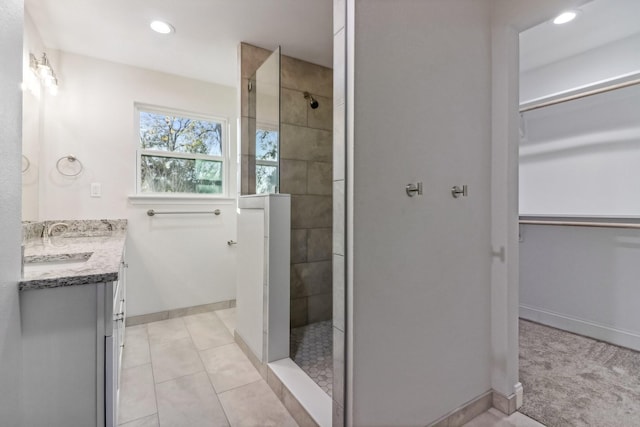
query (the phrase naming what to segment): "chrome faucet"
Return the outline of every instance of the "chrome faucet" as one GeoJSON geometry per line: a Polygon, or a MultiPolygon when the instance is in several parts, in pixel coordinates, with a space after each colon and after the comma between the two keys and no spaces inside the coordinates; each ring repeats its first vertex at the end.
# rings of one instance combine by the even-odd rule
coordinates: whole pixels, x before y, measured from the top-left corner
{"type": "Polygon", "coordinates": [[[47,231],[47,237],[52,237],[53,234],[58,230],[60,230],[60,235],[68,230],[69,226],[67,223],[59,222],[60,223],[55,223],[48,226],[47,231]],[[60,229],[61,227],[62,229],[61,231],[60,229]]]}

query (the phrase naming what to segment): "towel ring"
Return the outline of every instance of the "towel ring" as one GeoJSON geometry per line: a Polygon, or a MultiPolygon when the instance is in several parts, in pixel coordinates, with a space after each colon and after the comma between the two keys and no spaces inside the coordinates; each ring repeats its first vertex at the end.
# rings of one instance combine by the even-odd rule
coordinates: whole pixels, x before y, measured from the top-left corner
{"type": "Polygon", "coordinates": [[[81,161],[74,156],[72,155],[62,156],[56,163],[56,168],[61,175],[72,177],[77,176],[81,173],[83,169],[83,165],[81,161]],[[77,162],[79,166],[78,172],[74,173],[67,173],[63,172],[60,167],[60,163],[64,160],[66,160],[71,163],[77,162]]]}
{"type": "Polygon", "coordinates": [[[30,162],[28,158],[23,154],[22,156],[23,162],[22,173],[25,173],[30,167],[30,162]],[[26,166],[24,166],[24,165],[26,161],[26,166]]]}

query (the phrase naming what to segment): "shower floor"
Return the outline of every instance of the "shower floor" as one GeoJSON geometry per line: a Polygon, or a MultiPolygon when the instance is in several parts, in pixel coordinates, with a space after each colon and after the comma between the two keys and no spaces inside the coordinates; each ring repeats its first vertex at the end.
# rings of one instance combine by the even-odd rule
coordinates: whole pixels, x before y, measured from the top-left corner
{"type": "Polygon", "coordinates": [[[296,328],[291,329],[290,340],[290,357],[316,384],[330,396],[332,396],[333,372],[332,337],[332,321],[323,321],[296,328]]]}

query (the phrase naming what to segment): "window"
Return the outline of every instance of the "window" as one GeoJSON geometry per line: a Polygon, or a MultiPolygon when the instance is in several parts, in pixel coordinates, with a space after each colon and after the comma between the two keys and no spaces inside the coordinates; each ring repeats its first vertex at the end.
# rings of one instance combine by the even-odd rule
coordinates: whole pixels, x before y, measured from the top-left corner
{"type": "Polygon", "coordinates": [[[225,162],[226,120],[217,118],[139,107],[138,112],[139,136],[137,193],[178,193],[220,195],[225,194],[225,162]]]}
{"type": "Polygon", "coordinates": [[[256,131],[256,194],[269,193],[278,193],[278,176],[278,133],[277,129],[265,129],[269,127],[262,125],[256,131]]]}

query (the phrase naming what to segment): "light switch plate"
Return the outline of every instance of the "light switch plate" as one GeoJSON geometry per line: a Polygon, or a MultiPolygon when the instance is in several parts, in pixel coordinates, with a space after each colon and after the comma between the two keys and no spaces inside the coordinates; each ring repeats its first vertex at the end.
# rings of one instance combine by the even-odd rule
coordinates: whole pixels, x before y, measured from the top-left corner
{"type": "Polygon", "coordinates": [[[91,183],[91,187],[90,194],[91,197],[101,197],[101,184],[99,183],[91,183]]]}

